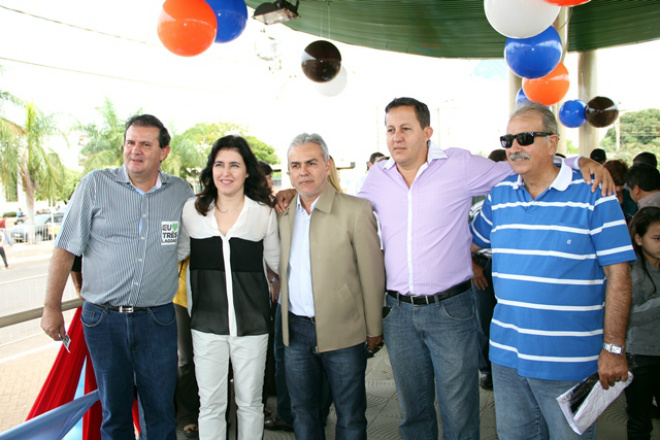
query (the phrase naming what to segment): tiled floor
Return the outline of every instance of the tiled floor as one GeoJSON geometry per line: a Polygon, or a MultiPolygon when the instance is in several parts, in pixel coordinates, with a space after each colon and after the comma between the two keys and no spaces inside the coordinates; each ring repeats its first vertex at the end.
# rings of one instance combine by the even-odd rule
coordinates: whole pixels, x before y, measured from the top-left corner
{"type": "MultiPolygon", "coordinates": [[[[60,344],[54,343],[43,346],[43,339],[35,341],[26,340],[24,343],[25,353],[10,356],[5,352],[0,362],[0,433],[24,421],[49,371],[60,344]]],[[[401,419],[398,401],[386,347],[373,358],[368,361],[366,377],[368,402],[367,416],[368,424],[368,438],[375,440],[399,439],[398,425],[401,419]]],[[[625,400],[622,396],[610,406],[597,422],[599,440],[622,440],[626,438],[625,429],[626,417],[625,400]]],[[[494,400],[492,392],[480,390],[481,440],[496,440],[494,400]]],[[[266,431],[265,440],[295,439],[294,434],[278,431],[266,431]]],[[[334,440],[335,415],[332,409],[326,430],[326,440],[334,440]]],[[[653,440],[660,440],[660,420],[654,420],[653,440]]],[[[229,439],[235,439],[235,414],[232,414],[233,421],[229,439]]],[[[275,399],[271,398],[268,404],[269,408],[275,410],[275,399]]],[[[186,438],[180,433],[179,439],[186,438]]]]}

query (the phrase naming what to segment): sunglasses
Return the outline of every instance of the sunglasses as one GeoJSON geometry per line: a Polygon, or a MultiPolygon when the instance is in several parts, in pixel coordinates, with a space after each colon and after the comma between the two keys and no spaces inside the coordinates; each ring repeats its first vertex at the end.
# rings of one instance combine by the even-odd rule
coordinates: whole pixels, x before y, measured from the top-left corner
{"type": "Polygon", "coordinates": [[[500,143],[503,148],[509,148],[512,146],[514,139],[522,146],[527,146],[533,144],[536,136],[550,136],[556,133],[544,132],[522,132],[515,135],[508,134],[500,137],[500,143]]]}

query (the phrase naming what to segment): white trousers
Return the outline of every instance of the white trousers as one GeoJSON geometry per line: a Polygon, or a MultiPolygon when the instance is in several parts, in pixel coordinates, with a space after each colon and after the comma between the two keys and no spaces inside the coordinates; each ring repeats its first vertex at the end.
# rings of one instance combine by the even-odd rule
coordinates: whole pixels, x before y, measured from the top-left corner
{"type": "Polygon", "coordinates": [[[238,440],[261,440],[263,436],[264,422],[262,395],[267,348],[268,335],[248,336],[237,337],[211,334],[192,330],[195,370],[199,390],[200,410],[198,421],[200,440],[226,440],[226,422],[225,415],[228,405],[228,366],[231,358],[233,374],[235,399],[237,407],[238,440]]]}

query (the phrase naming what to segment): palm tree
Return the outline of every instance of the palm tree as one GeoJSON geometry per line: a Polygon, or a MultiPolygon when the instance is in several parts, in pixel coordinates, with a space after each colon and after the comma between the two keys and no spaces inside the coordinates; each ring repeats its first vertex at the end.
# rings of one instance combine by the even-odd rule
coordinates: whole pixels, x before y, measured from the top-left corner
{"type": "MultiPolygon", "coordinates": [[[[3,160],[0,169],[2,184],[7,185],[16,180],[20,182],[26,197],[26,212],[28,225],[33,225],[35,195],[38,190],[45,198],[55,199],[58,189],[61,185],[66,171],[57,154],[51,149],[44,145],[46,139],[58,132],[52,115],[44,115],[32,102],[25,105],[26,112],[25,127],[19,127],[13,124],[14,137],[8,137],[3,132],[0,145],[3,160]]],[[[3,125],[12,126],[12,123],[6,124],[3,125]]]]}
{"type": "Polygon", "coordinates": [[[83,175],[95,169],[120,166],[122,162],[122,151],[124,128],[124,120],[120,119],[112,102],[107,97],[102,106],[97,108],[101,115],[103,120],[101,125],[91,123],[84,125],[78,125],[77,129],[83,132],[87,140],[80,153],[83,159],[84,168],[83,175]]]}

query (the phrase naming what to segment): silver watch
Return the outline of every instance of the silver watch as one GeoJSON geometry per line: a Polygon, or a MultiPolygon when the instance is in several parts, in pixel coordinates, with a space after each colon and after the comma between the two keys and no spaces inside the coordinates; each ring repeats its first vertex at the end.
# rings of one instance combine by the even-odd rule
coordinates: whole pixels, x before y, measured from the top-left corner
{"type": "Polygon", "coordinates": [[[604,342],[602,348],[607,351],[613,354],[620,355],[624,354],[624,348],[621,346],[604,342]]]}

